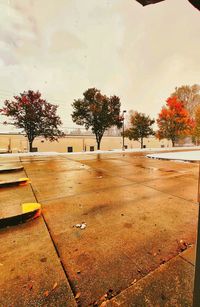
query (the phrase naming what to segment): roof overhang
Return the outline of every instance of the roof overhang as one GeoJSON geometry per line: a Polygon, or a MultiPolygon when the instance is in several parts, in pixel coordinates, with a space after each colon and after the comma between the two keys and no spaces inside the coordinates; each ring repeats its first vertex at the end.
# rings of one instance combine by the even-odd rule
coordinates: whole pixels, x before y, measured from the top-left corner
{"type": "MultiPolygon", "coordinates": [[[[153,4],[164,1],[166,0],[135,0],[144,6],[146,5],[153,4]]],[[[200,10],[200,0],[188,0],[191,4],[199,10],[200,10]]]]}
{"type": "Polygon", "coordinates": [[[144,6],[146,5],[153,4],[163,1],[165,0],[135,0],[137,1],[144,6]]]}

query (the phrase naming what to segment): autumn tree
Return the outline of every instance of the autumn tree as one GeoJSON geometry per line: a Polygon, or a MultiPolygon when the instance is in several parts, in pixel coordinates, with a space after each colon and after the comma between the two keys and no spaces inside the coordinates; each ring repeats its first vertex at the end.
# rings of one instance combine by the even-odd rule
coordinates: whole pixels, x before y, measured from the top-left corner
{"type": "Polygon", "coordinates": [[[176,87],[174,92],[171,95],[171,97],[177,97],[179,101],[183,102],[184,106],[188,111],[191,117],[195,118],[195,112],[196,108],[200,103],[200,85],[196,84],[195,84],[191,86],[187,85],[185,85],[178,87],[176,87]]]}
{"type": "Polygon", "coordinates": [[[5,124],[14,125],[15,127],[23,129],[28,139],[29,143],[29,150],[32,151],[32,146],[33,142],[36,137],[41,136],[51,141],[56,140],[64,134],[59,129],[59,127],[62,123],[59,116],[56,114],[58,106],[49,103],[45,100],[41,98],[41,94],[39,91],[35,92],[31,90],[27,90],[29,91],[25,91],[18,96],[14,96],[14,98],[12,101],[6,100],[4,103],[5,106],[0,110],[0,113],[10,118],[10,122],[5,122],[5,124]]]}
{"type": "Polygon", "coordinates": [[[200,145],[200,106],[196,109],[195,118],[195,125],[193,134],[193,138],[196,144],[196,145],[200,145]]]}
{"type": "Polygon", "coordinates": [[[194,127],[194,122],[190,117],[188,112],[184,107],[183,102],[179,101],[177,97],[174,96],[167,99],[166,104],[162,109],[157,120],[158,127],[157,136],[160,140],[165,138],[169,140],[171,140],[173,148],[175,145],[175,141],[176,141],[178,137],[182,137],[184,136],[191,135],[192,131],[194,127]]]}
{"type": "Polygon", "coordinates": [[[126,113],[125,118],[125,126],[126,130],[130,128],[131,128],[132,125],[131,120],[132,122],[132,118],[136,113],[138,111],[136,111],[132,109],[131,109],[126,113]]]}
{"type": "Polygon", "coordinates": [[[150,127],[154,124],[155,120],[152,119],[148,116],[143,113],[133,112],[131,117],[130,124],[131,122],[131,127],[124,132],[124,136],[129,138],[131,140],[135,140],[140,142],[141,146],[142,149],[143,147],[143,142],[144,138],[148,138],[149,136],[154,135],[154,132],[152,127],[150,127]]]}
{"type": "Polygon", "coordinates": [[[122,125],[122,119],[120,116],[120,107],[121,105],[119,97],[115,96],[108,97],[102,94],[98,89],[94,88],[90,88],[83,93],[83,98],[78,99],[73,102],[72,106],[73,108],[72,119],[76,124],[80,125],[84,125],[86,129],[91,128],[96,137],[97,147],[98,151],[100,149],[100,145],[104,132],[109,128],[116,125],[119,129],[122,125]]]}

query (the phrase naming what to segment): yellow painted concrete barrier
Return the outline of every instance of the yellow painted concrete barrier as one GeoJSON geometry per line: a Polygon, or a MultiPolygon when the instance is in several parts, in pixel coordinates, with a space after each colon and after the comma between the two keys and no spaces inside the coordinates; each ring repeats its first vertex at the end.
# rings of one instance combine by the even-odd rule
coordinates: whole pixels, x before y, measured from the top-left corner
{"type": "Polygon", "coordinates": [[[12,216],[6,217],[0,219],[0,229],[3,228],[11,226],[14,226],[23,223],[27,221],[32,220],[40,216],[41,214],[41,204],[37,203],[24,203],[22,204],[21,205],[21,214],[14,214],[14,211],[12,216]]]}

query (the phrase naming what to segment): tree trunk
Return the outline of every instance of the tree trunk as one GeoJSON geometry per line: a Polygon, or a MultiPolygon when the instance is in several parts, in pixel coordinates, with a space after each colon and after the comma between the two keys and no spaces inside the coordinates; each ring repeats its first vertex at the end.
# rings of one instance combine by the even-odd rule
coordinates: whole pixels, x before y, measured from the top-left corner
{"type": "Polygon", "coordinates": [[[29,141],[29,151],[32,152],[33,146],[32,147],[33,141],[29,141]]]}
{"type": "Polygon", "coordinates": [[[143,149],[143,138],[141,138],[141,149],[143,149]]]}
{"type": "Polygon", "coordinates": [[[175,147],[175,142],[172,138],[171,142],[172,140],[172,147],[175,147]]]}
{"type": "Polygon", "coordinates": [[[98,150],[100,150],[100,146],[102,137],[101,135],[99,136],[100,135],[96,135],[97,149],[98,150]]]}
{"type": "Polygon", "coordinates": [[[100,139],[98,142],[97,140],[97,150],[100,150],[100,141],[101,143],[100,139]]]}

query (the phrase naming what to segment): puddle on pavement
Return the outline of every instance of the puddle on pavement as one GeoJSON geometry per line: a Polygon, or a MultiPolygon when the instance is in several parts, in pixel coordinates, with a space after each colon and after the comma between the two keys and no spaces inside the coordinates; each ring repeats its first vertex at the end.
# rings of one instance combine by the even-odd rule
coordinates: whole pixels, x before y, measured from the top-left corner
{"type": "Polygon", "coordinates": [[[186,173],[189,171],[177,170],[164,168],[160,168],[148,166],[146,166],[138,164],[138,165],[135,166],[138,167],[152,171],[159,171],[169,173],[186,173]]]}
{"type": "Polygon", "coordinates": [[[145,169],[154,171],[158,171],[159,169],[159,168],[148,166],[141,165],[139,164],[140,165],[136,165],[134,166],[139,167],[145,169]]]}

